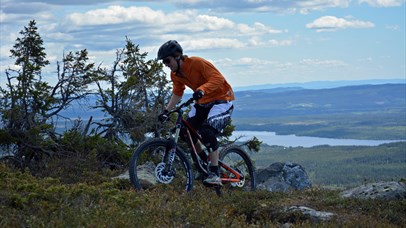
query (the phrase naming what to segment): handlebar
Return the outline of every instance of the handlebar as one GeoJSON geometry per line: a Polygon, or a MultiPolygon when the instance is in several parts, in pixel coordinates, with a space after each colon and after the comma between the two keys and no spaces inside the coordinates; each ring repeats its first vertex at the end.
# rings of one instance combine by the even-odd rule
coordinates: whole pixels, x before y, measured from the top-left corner
{"type": "Polygon", "coordinates": [[[161,114],[158,118],[161,123],[163,123],[169,120],[169,116],[173,113],[178,113],[178,119],[181,118],[183,112],[182,109],[190,105],[195,100],[192,96],[192,98],[190,98],[185,102],[174,108],[173,110],[169,111],[166,113],[161,114]]]}

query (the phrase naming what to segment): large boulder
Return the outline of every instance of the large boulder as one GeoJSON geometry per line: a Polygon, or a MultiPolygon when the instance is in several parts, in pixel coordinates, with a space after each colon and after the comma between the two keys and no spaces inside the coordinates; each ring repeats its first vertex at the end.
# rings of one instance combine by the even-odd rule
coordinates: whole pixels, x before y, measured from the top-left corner
{"type": "Polygon", "coordinates": [[[392,182],[381,182],[365,184],[361,186],[341,192],[340,196],[344,198],[350,198],[371,199],[382,199],[389,200],[406,199],[406,183],[400,182],[390,181],[392,182]]]}
{"type": "Polygon", "coordinates": [[[285,192],[291,190],[303,190],[312,186],[311,185],[307,173],[301,165],[294,163],[287,162],[285,163],[278,162],[272,164],[268,167],[264,169],[259,169],[257,172],[257,189],[261,189],[266,190],[273,192],[285,192]]]}

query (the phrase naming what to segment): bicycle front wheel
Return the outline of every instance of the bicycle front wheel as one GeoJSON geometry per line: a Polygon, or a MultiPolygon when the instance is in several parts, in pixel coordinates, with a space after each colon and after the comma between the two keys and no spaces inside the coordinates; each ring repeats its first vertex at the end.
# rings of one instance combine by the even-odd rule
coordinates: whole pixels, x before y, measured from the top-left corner
{"type": "Polygon", "coordinates": [[[132,183],[137,190],[143,190],[153,188],[160,186],[178,191],[188,191],[192,190],[193,184],[193,177],[190,163],[183,151],[179,148],[177,148],[172,164],[168,164],[168,153],[167,151],[170,147],[170,141],[163,139],[157,138],[146,141],[139,146],[133,154],[130,162],[129,173],[130,179],[132,183]]]}
{"type": "MultiPolygon", "coordinates": [[[[239,147],[235,145],[231,145],[226,147],[220,152],[219,157],[221,161],[229,166],[243,175],[243,179],[239,182],[230,182],[224,186],[230,189],[240,189],[246,191],[254,191],[256,188],[256,179],[255,168],[250,158],[246,152],[239,147]]],[[[219,175],[230,178],[234,177],[234,174],[222,168],[219,175]]]]}

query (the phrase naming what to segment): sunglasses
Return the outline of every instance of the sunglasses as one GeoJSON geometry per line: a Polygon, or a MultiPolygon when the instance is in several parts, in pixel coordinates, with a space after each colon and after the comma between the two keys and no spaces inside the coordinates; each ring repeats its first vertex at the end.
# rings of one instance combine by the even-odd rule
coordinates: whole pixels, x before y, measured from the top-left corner
{"type": "Polygon", "coordinates": [[[171,58],[166,58],[164,59],[163,60],[164,65],[165,64],[169,64],[171,62],[171,58]]]}

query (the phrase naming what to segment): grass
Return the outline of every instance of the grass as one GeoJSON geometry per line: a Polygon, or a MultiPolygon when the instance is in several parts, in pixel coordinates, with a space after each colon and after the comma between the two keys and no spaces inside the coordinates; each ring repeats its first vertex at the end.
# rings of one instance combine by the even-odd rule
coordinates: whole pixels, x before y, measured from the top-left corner
{"type": "Polygon", "coordinates": [[[224,193],[223,197],[217,197],[214,191],[196,183],[194,190],[190,193],[173,192],[163,188],[156,188],[149,191],[137,192],[127,180],[110,179],[110,177],[96,177],[93,183],[79,182],[66,185],[56,178],[36,178],[26,172],[12,171],[0,164],[0,227],[169,227],[189,226],[194,227],[265,227],[280,226],[286,223],[297,226],[312,227],[316,226],[375,227],[402,227],[406,222],[406,200],[394,201],[346,199],[339,198],[339,191],[314,188],[302,192],[298,191],[286,193],[274,193],[262,191],[252,192],[228,191],[224,193]],[[327,211],[337,214],[331,221],[315,221],[297,212],[285,212],[284,208],[297,205],[306,206],[321,211],[327,211]]]}

